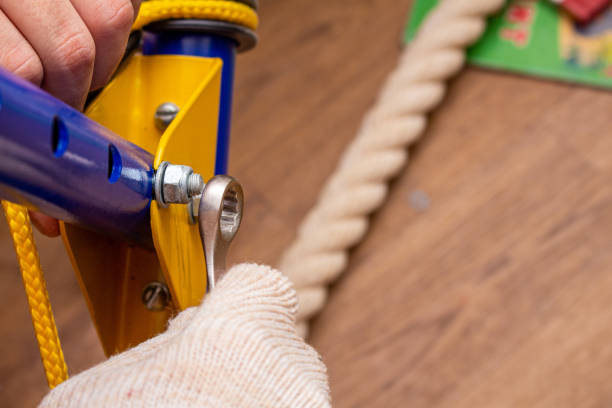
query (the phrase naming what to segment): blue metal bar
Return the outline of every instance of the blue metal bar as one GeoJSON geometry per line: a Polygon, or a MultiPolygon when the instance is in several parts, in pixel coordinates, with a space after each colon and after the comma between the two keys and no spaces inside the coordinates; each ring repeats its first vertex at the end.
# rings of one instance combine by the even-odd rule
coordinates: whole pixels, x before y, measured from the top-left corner
{"type": "Polygon", "coordinates": [[[51,216],[98,231],[121,235],[140,244],[151,245],[149,214],[153,180],[152,155],[139,147],[128,142],[69,106],[29,83],[0,68],[0,197],[37,209],[51,216]]]}
{"type": "Polygon", "coordinates": [[[215,168],[215,174],[225,174],[227,169],[231,123],[231,114],[235,59],[237,44],[234,40],[222,36],[209,34],[171,31],[163,32],[145,32],[143,36],[143,54],[148,55],[164,54],[181,55],[186,55],[221,58],[223,62],[221,92],[219,110],[217,149],[215,168]]]}

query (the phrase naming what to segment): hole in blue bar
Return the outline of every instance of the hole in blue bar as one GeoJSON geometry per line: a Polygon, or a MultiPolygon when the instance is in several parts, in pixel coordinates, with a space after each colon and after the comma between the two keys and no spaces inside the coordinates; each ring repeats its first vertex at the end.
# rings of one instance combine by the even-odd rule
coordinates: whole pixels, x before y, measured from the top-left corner
{"type": "Polygon", "coordinates": [[[58,116],[54,116],[52,124],[52,129],[51,146],[53,154],[57,157],[61,157],[66,150],[68,146],[69,138],[67,129],[64,123],[58,116]]]}
{"type": "Polygon", "coordinates": [[[122,165],[121,161],[121,157],[117,148],[113,145],[108,145],[108,179],[110,183],[116,182],[119,178],[121,174],[122,165]]]}

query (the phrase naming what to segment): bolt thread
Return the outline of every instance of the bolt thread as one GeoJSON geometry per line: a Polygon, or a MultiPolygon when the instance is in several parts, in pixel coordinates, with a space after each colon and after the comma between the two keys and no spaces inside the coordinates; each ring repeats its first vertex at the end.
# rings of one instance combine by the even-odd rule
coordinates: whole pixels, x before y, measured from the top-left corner
{"type": "Polygon", "coordinates": [[[187,192],[189,197],[195,196],[201,194],[204,187],[204,182],[202,176],[196,173],[189,174],[187,181],[187,192]]]}

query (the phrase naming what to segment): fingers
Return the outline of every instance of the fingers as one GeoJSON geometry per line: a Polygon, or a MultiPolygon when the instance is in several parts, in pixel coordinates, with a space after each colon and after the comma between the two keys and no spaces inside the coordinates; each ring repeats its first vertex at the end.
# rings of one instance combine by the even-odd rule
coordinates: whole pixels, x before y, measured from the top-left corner
{"type": "Polygon", "coordinates": [[[87,27],[94,41],[96,52],[91,85],[91,89],[97,89],[106,84],[123,56],[130,31],[133,22],[140,2],[139,0],[72,0],[73,5],[87,27]]]}
{"type": "MultiPolygon", "coordinates": [[[[56,97],[78,109],[82,108],[89,90],[103,86],[109,79],[122,57],[133,21],[140,5],[140,0],[53,0],[0,0],[0,66],[38,85],[56,97]]],[[[38,212],[31,212],[31,220],[42,233],[49,236],[59,236],[59,222],[38,212]]]]}
{"type": "Polygon", "coordinates": [[[55,237],[60,235],[59,223],[58,220],[36,211],[29,211],[30,218],[33,225],[43,234],[50,237],[55,237]]]}
{"type": "Polygon", "coordinates": [[[95,56],[95,43],[85,24],[81,19],[77,12],[68,0],[23,0],[19,1],[5,0],[0,0],[0,7],[28,41],[38,55],[44,68],[42,87],[55,96],[78,109],[83,106],[91,81],[95,56]]]}
{"type": "Polygon", "coordinates": [[[278,271],[266,266],[251,264],[240,264],[232,267],[210,293],[206,295],[200,313],[207,315],[221,314],[225,318],[256,320],[262,323],[272,321],[276,323],[283,322],[287,330],[294,330],[295,317],[297,309],[297,299],[296,294],[289,280],[278,271]]]}
{"type": "Polygon", "coordinates": [[[140,0],[65,0],[0,0],[0,6],[4,13],[0,17],[0,39],[4,49],[0,53],[0,65],[36,83],[42,83],[42,87],[58,98],[79,109],[83,106],[88,91],[103,86],[109,79],[122,57],[133,21],[140,5],[140,0]]]}
{"type": "Polygon", "coordinates": [[[35,51],[17,29],[13,25],[4,13],[0,9],[0,43],[3,49],[0,53],[0,66],[35,84],[40,85],[43,78],[43,69],[42,64],[35,51]]]}
{"type": "Polygon", "coordinates": [[[290,281],[277,270],[264,265],[245,263],[236,265],[229,269],[212,291],[205,296],[202,304],[197,309],[198,317],[194,317],[194,321],[206,325],[211,319],[230,320],[236,322],[254,322],[262,328],[272,325],[293,336],[298,337],[295,327],[295,318],[297,311],[297,297],[290,281]]]}

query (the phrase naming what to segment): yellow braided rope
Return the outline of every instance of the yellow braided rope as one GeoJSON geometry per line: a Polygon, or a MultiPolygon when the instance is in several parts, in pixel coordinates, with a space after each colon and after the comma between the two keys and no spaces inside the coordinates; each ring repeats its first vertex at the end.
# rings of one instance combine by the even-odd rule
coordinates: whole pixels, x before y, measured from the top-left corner
{"type": "Polygon", "coordinates": [[[29,305],[32,321],[49,387],[53,388],[68,378],[67,368],[60,343],[39,258],[34,239],[27,209],[19,205],[3,201],[2,204],[15,248],[29,305]]]}
{"type": "Polygon", "coordinates": [[[161,20],[183,18],[220,20],[237,24],[255,30],[258,24],[258,20],[257,13],[251,8],[244,4],[232,1],[218,0],[152,0],[142,3],[139,13],[133,25],[132,29],[137,30],[150,23],[161,20]]]}

